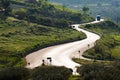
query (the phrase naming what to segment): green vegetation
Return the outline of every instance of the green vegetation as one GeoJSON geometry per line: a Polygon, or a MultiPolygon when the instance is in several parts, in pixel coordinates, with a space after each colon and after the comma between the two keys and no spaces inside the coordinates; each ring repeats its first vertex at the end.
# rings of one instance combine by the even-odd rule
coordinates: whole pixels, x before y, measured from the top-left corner
{"type": "Polygon", "coordinates": [[[94,59],[98,59],[107,60],[105,59],[109,60],[120,59],[119,55],[119,51],[118,51],[120,44],[120,40],[118,36],[120,36],[119,33],[120,35],[120,27],[114,23],[110,21],[106,21],[101,23],[90,25],[86,25],[85,28],[87,28],[97,32],[101,33],[102,35],[101,39],[98,41],[97,42],[94,48],[90,50],[89,50],[83,55],[86,57],[92,58],[94,59]]]}
{"type": "Polygon", "coordinates": [[[0,70],[0,80],[28,80],[30,73],[31,72],[27,69],[22,67],[10,67],[8,68],[4,68],[0,70]]]}
{"type": "Polygon", "coordinates": [[[32,70],[27,69],[22,67],[14,67],[4,68],[0,70],[0,80],[68,80],[69,78],[72,74],[72,72],[68,69],[64,67],[60,67],[50,66],[40,66],[42,67],[38,67],[32,70]]]}
{"type": "Polygon", "coordinates": [[[70,70],[64,67],[57,67],[51,66],[47,67],[49,66],[43,66],[45,67],[40,67],[33,70],[32,75],[32,79],[35,80],[68,80],[68,79],[72,73],[70,70]]]}
{"type": "Polygon", "coordinates": [[[90,60],[78,59],[75,58],[72,60],[82,65],[93,64],[94,63],[107,65],[113,64],[113,62],[111,61],[107,61],[103,60],[105,61],[101,60],[96,60],[92,59],[94,60],[90,60]]]}
{"type": "Polygon", "coordinates": [[[26,2],[19,0],[1,0],[0,3],[0,14],[4,14],[0,16],[0,60],[0,68],[7,67],[17,66],[21,65],[23,66],[26,64],[24,60],[24,57],[28,54],[34,51],[50,46],[59,44],[64,43],[70,42],[83,39],[87,36],[81,32],[78,32],[71,29],[70,29],[69,25],[73,23],[77,23],[88,22],[93,20],[93,18],[86,14],[81,13],[83,12],[72,11],[70,8],[68,11],[66,7],[59,6],[59,8],[54,5],[50,3],[46,0],[41,0],[38,2],[26,2]]]}
{"type": "Polygon", "coordinates": [[[66,0],[49,0],[52,2],[57,2],[55,3],[66,5],[66,6],[80,11],[85,6],[89,7],[89,11],[90,15],[93,15],[91,16],[96,17],[96,15],[100,14],[101,16],[106,18],[106,17],[120,23],[120,19],[118,20],[117,21],[117,17],[120,17],[119,13],[120,15],[120,1],[118,0],[68,0],[70,1],[66,0]]]}
{"type": "Polygon", "coordinates": [[[85,13],[89,11],[89,8],[85,6],[84,6],[82,10],[83,10],[84,14],[85,13]]]}
{"type": "Polygon", "coordinates": [[[118,61],[106,61],[100,60],[102,61],[98,60],[89,60],[91,61],[80,59],[73,59],[74,61],[82,65],[80,68],[79,66],[77,72],[81,75],[79,76],[75,77],[79,79],[77,80],[115,80],[113,79],[118,80],[119,80],[118,74],[119,76],[120,70],[119,71],[120,67],[120,62],[118,61]]]}
{"type": "Polygon", "coordinates": [[[89,4],[87,3],[94,4],[99,2],[102,3],[107,3],[107,2],[110,3],[112,3],[110,2],[114,0],[109,0],[110,1],[108,2],[108,0],[85,0],[86,1],[82,0],[78,1],[79,0],[76,1],[72,0],[66,1],[68,0],[60,0],[62,1],[54,0],[49,0],[52,1],[61,3],[65,2],[63,3],[67,3],[70,4],[68,3],[73,4],[81,4],[79,3],[84,4],[89,4]]]}
{"type": "MultiPolygon", "coordinates": [[[[86,38],[86,35],[81,32],[78,32],[70,28],[69,25],[75,23],[80,23],[93,21],[94,19],[87,14],[82,13],[84,12],[78,12],[70,9],[67,9],[65,5],[61,6],[54,5],[53,3],[50,3],[46,0],[39,0],[39,2],[38,3],[34,2],[25,3],[24,1],[18,0],[1,0],[0,3],[0,80],[13,80],[13,78],[16,80],[74,80],[78,79],[83,80],[91,80],[96,79],[103,80],[107,80],[106,77],[110,80],[114,80],[113,79],[117,80],[120,78],[115,76],[120,73],[120,72],[119,68],[120,64],[118,63],[113,64],[112,62],[96,61],[95,59],[100,59],[109,60],[120,59],[119,51],[120,47],[120,27],[116,24],[112,22],[108,21],[96,24],[88,25],[84,26],[84,27],[98,32],[102,34],[102,39],[98,41],[94,49],[89,50],[84,56],[94,59],[93,61],[90,61],[75,59],[76,63],[77,62],[84,65],[80,68],[78,68],[78,72],[80,73],[80,76],[72,76],[71,77],[72,73],[71,69],[68,69],[64,67],[44,66],[38,67],[32,70],[29,70],[25,68],[22,67],[26,65],[24,58],[26,55],[32,52],[46,47],[55,45],[74,41],[79,40],[86,38]],[[103,76],[104,73],[108,73],[104,75],[103,76]],[[116,67],[114,66],[112,65],[116,65],[116,67]]],[[[89,9],[90,8],[85,7],[84,11],[86,13],[89,9]]],[[[99,6],[101,5],[100,3],[99,6]]]]}
{"type": "Polygon", "coordinates": [[[112,52],[112,56],[119,59],[120,57],[120,46],[117,46],[111,50],[112,52]]]}
{"type": "Polygon", "coordinates": [[[88,15],[84,14],[81,12],[75,12],[68,10],[67,9],[67,8],[63,6],[64,7],[59,7],[59,8],[55,6],[54,5],[49,3],[45,1],[41,2],[41,1],[38,3],[18,3],[19,2],[13,1],[12,4],[16,4],[16,3],[18,4],[16,5],[12,5],[13,10],[12,11],[11,16],[21,19],[22,19],[32,22],[39,24],[45,25],[47,26],[62,27],[66,27],[73,23],[80,23],[87,22],[95,20],[94,19],[88,15]],[[18,10],[18,7],[22,8],[18,10]],[[26,7],[27,5],[27,9],[26,7]],[[23,6],[24,5],[26,6],[23,6]]]}
{"type": "Polygon", "coordinates": [[[75,75],[71,75],[68,80],[81,80],[80,77],[80,76],[75,75]]]}
{"type": "Polygon", "coordinates": [[[79,77],[83,79],[81,80],[119,80],[120,78],[119,73],[120,75],[120,62],[116,62],[110,65],[98,64],[95,64],[97,63],[83,65],[82,67],[78,68],[78,71],[81,75],[81,77],[79,77]]]}
{"type": "Polygon", "coordinates": [[[37,24],[30,23],[28,27],[28,23],[25,21],[17,21],[17,23],[14,19],[14,21],[6,20],[5,22],[1,22],[0,29],[0,55],[1,55],[0,59],[1,65],[3,65],[7,67],[7,65],[12,66],[16,65],[20,60],[18,59],[22,57],[22,58],[29,53],[42,48],[58,44],[69,42],[77,40],[80,40],[85,38],[85,36],[84,34],[73,30],[69,28],[61,28],[49,27],[41,25],[37,25],[37,24]]]}
{"type": "Polygon", "coordinates": [[[4,19],[9,15],[11,11],[10,4],[10,0],[0,0],[0,20],[3,20],[4,19]]]}

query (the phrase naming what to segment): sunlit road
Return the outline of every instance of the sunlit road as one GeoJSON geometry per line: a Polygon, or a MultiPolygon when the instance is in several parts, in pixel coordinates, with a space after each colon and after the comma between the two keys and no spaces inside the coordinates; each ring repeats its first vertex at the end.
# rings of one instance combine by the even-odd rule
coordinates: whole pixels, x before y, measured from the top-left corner
{"type": "Polygon", "coordinates": [[[74,29],[80,31],[81,31],[86,34],[87,38],[83,40],[73,42],[59,45],[48,47],[37,51],[30,54],[26,56],[26,60],[28,64],[27,63],[27,68],[32,68],[30,69],[40,66],[43,62],[44,59],[45,62],[44,63],[47,65],[63,66],[64,66],[68,68],[71,68],[73,70],[73,74],[76,74],[76,69],[77,69],[76,67],[81,65],[77,63],[76,63],[73,61],[72,60],[73,57],[84,59],[89,60],[91,60],[83,57],[82,56],[83,52],[84,52],[89,49],[93,47],[94,47],[95,42],[99,39],[100,39],[100,36],[96,34],[90,32],[79,28],[80,25],[91,24],[98,23],[102,21],[105,21],[103,20],[99,21],[95,21],[90,23],[80,24],[75,24],[71,25],[74,26],[74,29]],[[46,59],[49,58],[51,58],[51,62],[50,59],[46,59]]]}

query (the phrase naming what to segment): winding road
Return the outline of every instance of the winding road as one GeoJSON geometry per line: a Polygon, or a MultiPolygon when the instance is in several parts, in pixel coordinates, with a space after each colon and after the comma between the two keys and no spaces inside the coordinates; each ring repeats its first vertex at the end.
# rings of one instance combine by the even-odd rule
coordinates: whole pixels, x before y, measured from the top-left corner
{"type": "Polygon", "coordinates": [[[29,68],[33,69],[34,68],[40,66],[43,62],[44,59],[44,63],[47,65],[63,66],[68,67],[66,68],[71,68],[73,70],[73,74],[77,74],[76,71],[77,68],[75,67],[81,66],[80,64],[76,63],[73,61],[72,62],[72,58],[75,58],[73,57],[82,59],[91,60],[83,57],[82,56],[83,52],[84,52],[89,49],[93,47],[94,47],[95,42],[99,39],[100,39],[100,36],[94,33],[84,30],[79,28],[80,25],[92,24],[97,23],[104,21],[102,18],[101,21],[94,21],[89,23],[79,24],[70,25],[73,26],[75,30],[81,31],[86,34],[87,38],[82,40],[69,43],[53,46],[42,49],[32,53],[26,56],[26,60],[28,64],[27,65],[26,67],[29,68]]]}

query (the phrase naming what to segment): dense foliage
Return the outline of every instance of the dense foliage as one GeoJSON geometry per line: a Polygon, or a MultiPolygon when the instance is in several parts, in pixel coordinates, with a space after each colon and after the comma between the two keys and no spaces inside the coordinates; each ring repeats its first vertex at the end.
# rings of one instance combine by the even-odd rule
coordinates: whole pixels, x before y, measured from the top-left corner
{"type": "Polygon", "coordinates": [[[31,69],[27,69],[22,67],[9,67],[0,69],[0,80],[68,80],[72,73],[70,69],[63,67],[48,66],[40,66],[42,67],[38,67],[32,70],[31,69]]]}
{"type": "Polygon", "coordinates": [[[84,56],[86,57],[98,59],[103,59],[101,60],[106,59],[112,60],[115,59],[120,59],[120,56],[116,57],[118,54],[119,56],[119,53],[115,53],[118,51],[113,51],[113,49],[114,49],[118,46],[120,46],[120,39],[116,39],[116,36],[120,36],[119,33],[120,35],[120,27],[114,23],[109,21],[105,21],[107,22],[103,22],[98,24],[90,25],[86,25],[85,27],[89,29],[93,30],[102,34],[102,36],[100,40],[98,41],[97,42],[95,46],[96,47],[90,50],[88,50],[87,55],[85,54],[84,56]]]}
{"type": "Polygon", "coordinates": [[[111,65],[97,64],[96,63],[83,65],[82,67],[78,68],[78,72],[81,74],[82,80],[119,80],[120,78],[119,73],[120,75],[120,62],[115,62],[115,63],[111,65]]]}
{"type": "Polygon", "coordinates": [[[8,67],[10,68],[6,68],[0,69],[0,80],[27,80],[30,74],[30,71],[27,69],[22,67],[18,67],[14,68],[15,67],[8,67]]]}
{"type": "Polygon", "coordinates": [[[46,66],[42,66],[44,67],[39,67],[33,70],[32,75],[32,79],[35,80],[68,80],[68,79],[72,73],[70,70],[64,67],[60,67],[48,66],[50,67],[46,66]]]}

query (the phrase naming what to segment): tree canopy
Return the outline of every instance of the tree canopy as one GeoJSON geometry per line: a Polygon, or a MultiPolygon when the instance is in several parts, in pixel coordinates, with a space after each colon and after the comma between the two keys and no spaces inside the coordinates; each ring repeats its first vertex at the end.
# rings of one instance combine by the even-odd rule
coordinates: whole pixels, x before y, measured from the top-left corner
{"type": "Polygon", "coordinates": [[[32,77],[33,80],[68,80],[68,79],[72,73],[70,70],[64,67],[60,67],[50,66],[42,66],[44,67],[40,67],[33,70],[32,77]]]}
{"type": "Polygon", "coordinates": [[[111,65],[106,65],[94,63],[95,64],[88,64],[81,66],[83,67],[78,68],[78,73],[80,73],[82,78],[82,80],[119,80],[120,78],[119,73],[120,75],[120,62],[116,62],[111,65]],[[115,65],[117,66],[114,66],[115,65]]]}
{"type": "Polygon", "coordinates": [[[82,9],[85,14],[87,11],[89,11],[89,8],[85,6],[82,8],[82,9]]]}

